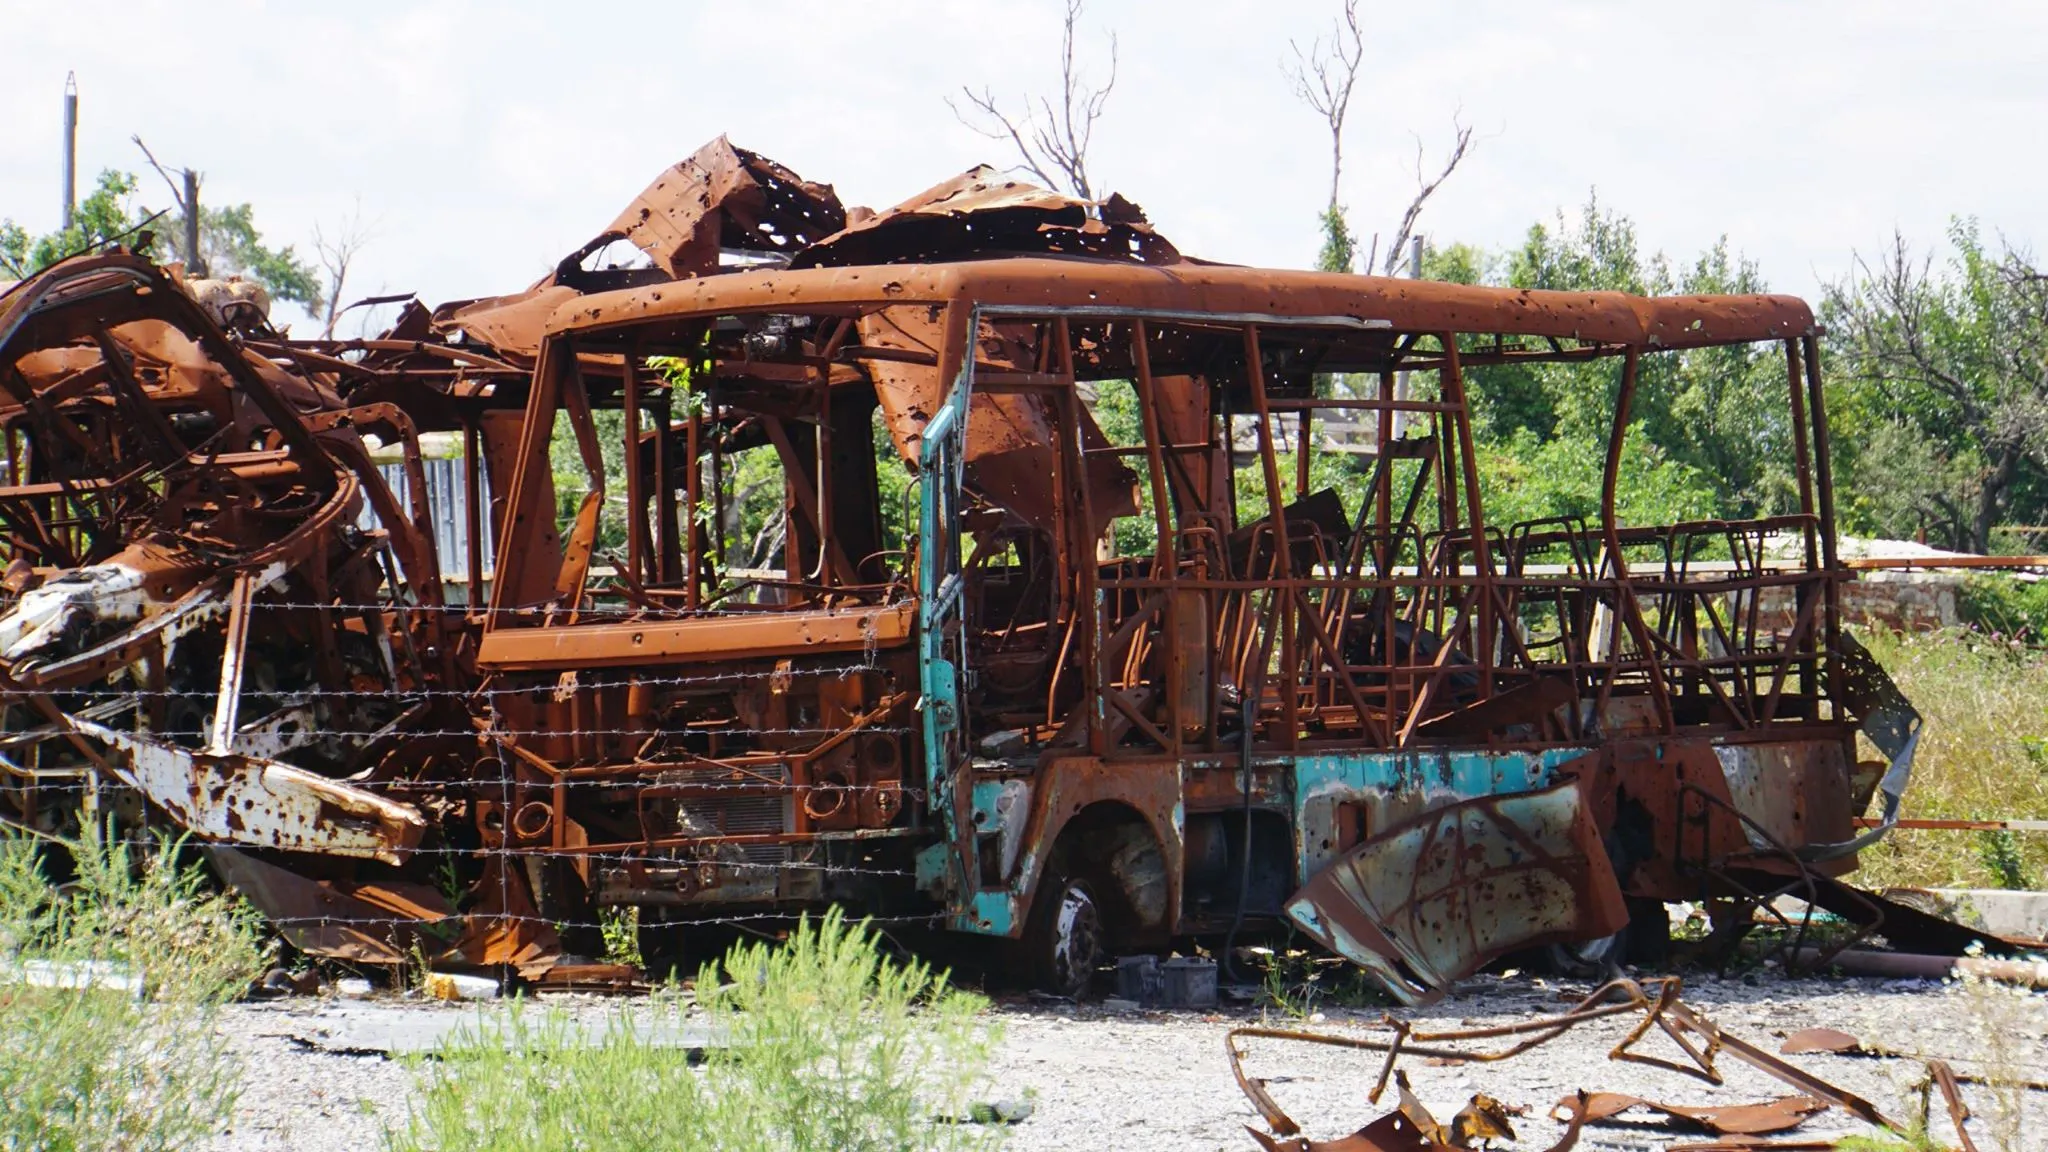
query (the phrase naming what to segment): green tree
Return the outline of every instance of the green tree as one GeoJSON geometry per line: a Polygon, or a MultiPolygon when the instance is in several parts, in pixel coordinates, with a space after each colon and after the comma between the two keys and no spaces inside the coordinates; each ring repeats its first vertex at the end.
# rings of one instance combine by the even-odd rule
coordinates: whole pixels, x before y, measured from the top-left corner
{"type": "MultiPolygon", "coordinates": [[[[0,270],[17,280],[32,275],[66,257],[120,242],[151,258],[160,258],[167,248],[162,239],[185,235],[182,212],[172,212],[152,218],[147,210],[130,205],[139,187],[134,175],[109,169],[101,172],[93,190],[75,207],[71,227],[37,237],[10,219],[0,220],[0,270]]],[[[324,303],[319,275],[309,262],[299,257],[291,245],[275,248],[264,243],[250,204],[200,208],[200,249],[208,274],[217,277],[239,276],[260,283],[274,300],[292,301],[312,309],[324,303]]]]}
{"type": "Polygon", "coordinates": [[[1318,255],[1316,266],[1319,271],[1348,273],[1354,271],[1357,253],[1356,237],[1350,230],[1343,207],[1333,203],[1326,207],[1321,219],[1324,237],[1323,245],[1318,255]]]}
{"type": "MultiPolygon", "coordinates": [[[[1718,516],[1744,518],[1784,511],[1797,505],[1783,352],[1768,345],[1653,353],[1641,359],[1632,404],[1619,511],[1625,520],[1641,523],[1718,516]]],[[[1588,362],[1528,363],[1477,367],[1467,374],[1475,435],[1487,460],[1483,481],[1503,523],[1552,514],[1588,515],[1597,510],[1601,469],[1617,403],[1621,364],[1612,358],[1588,362]]],[[[1611,291],[1642,295],[1678,293],[1754,293],[1766,290],[1754,264],[1731,252],[1724,239],[1681,268],[1661,253],[1643,251],[1633,220],[1601,205],[1594,197],[1572,218],[1563,214],[1532,226],[1519,246],[1493,256],[1463,244],[1424,253],[1425,278],[1575,292],[1611,291]]]]}
{"type": "MultiPolygon", "coordinates": [[[[146,221],[148,213],[130,207],[129,202],[137,187],[134,175],[109,169],[101,172],[93,190],[75,207],[71,227],[36,237],[11,219],[0,219],[0,266],[10,278],[24,279],[68,256],[89,251],[119,241],[148,254],[152,246],[149,239],[135,230],[146,221]]],[[[151,231],[161,231],[165,227],[160,219],[151,231]]]]}
{"type": "MultiPolygon", "coordinates": [[[[200,206],[200,247],[206,273],[213,278],[239,277],[260,283],[274,300],[290,301],[311,309],[325,304],[320,277],[310,262],[300,257],[291,244],[276,248],[266,245],[254,221],[252,204],[244,203],[220,207],[200,206]]],[[[183,216],[175,216],[165,229],[172,235],[184,235],[183,216]]]]}
{"type": "Polygon", "coordinates": [[[2048,498],[2048,278],[2036,271],[2029,256],[2002,242],[1987,245],[1975,219],[1959,219],[1949,227],[1947,259],[1915,254],[1901,235],[1874,264],[1859,257],[1853,275],[1829,288],[1823,312],[1835,354],[1835,441],[1846,518],[1853,529],[1896,537],[1924,532],[1941,544],[1978,552],[1991,551],[1994,529],[2003,521],[2038,522],[2048,498]]]}

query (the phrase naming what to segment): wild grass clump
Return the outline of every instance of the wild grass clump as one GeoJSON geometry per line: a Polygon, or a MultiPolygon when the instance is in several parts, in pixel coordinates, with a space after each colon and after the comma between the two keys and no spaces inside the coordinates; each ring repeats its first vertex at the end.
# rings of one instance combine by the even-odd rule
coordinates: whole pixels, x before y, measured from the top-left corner
{"type": "MultiPolygon", "coordinates": [[[[1969,629],[1914,634],[1875,630],[1863,635],[1864,642],[1924,718],[1925,725],[1902,815],[1928,819],[2048,819],[2048,651],[1969,629]]],[[[1876,847],[1862,854],[1862,868],[1854,880],[1864,886],[2022,887],[2048,876],[2048,835],[1894,830],[1876,847]]]]}
{"type": "Polygon", "coordinates": [[[1001,1140],[998,1130],[954,1121],[971,1113],[969,1094],[979,1083],[996,1037],[982,998],[953,989],[924,964],[887,961],[866,925],[847,925],[836,911],[801,925],[784,945],[742,944],[698,974],[696,1007],[660,999],[612,1015],[594,1039],[558,1010],[536,1017],[520,1006],[481,1021],[414,1065],[420,1097],[406,1126],[387,1139],[393,1152],[530,1152],[535,1148],[574,1148],[588,1152],[634,1149],[914,1150],[986,1147],[1001,1140]],[[682,1041],[705,1041],[702,1063],[693,1067],[682,1041]]]}
{"type": "Polygon", "coordinates": [[[2004,1152],[2021,1152],[2024,1146],[2025,1108],[2030,1090],[2027,1084],[2038,1076],[2039,1069],[2032,1067],[2028,1034],[2038,1032],[2043,1021],[2028,989],[1966,973],[1957,978],[1950,993],[1963,1000],[1963,1018],[1969,1021],[1969,1032],[1976,1037],[1974,1059],[1980,1078],[1979,1098],[1972,1102],[1972,1112],[1980,1118],[1991,1147],[2004,1152]],[[1982,1097],[1990,1097],[1988,1107],[1982,1097]]]}
{"type": "Polygon", "coordinates": [[[1256,1002],[1262,1011],[1306,1020],[1325,1007],[1354,1009],[1383,1007],[1392,1003],[1382,988],[1363,970],[1343,959],[1320,954],[1316,951],[1283,945],[1276,949],[1256,949],[1253,954],[1260,956],[1261,984],[1256,1002]]]}
{"type": "Polygon", "coordinates": [[[238,1070],[215,1026],[220,1006],[245,990],[266,959],[252,914],[235,900],[208,890],[201,870],[179,864],[180,844],[163,840],[140,849],[90,828],[76,840],[50,844],[0,832],[0,1148],[157,1150],[195,1147],[226,1125],[238,1094],[238,1070]],[[75,877],[59,888],[44,868],[53,847],[70,858],[75,877]]]}

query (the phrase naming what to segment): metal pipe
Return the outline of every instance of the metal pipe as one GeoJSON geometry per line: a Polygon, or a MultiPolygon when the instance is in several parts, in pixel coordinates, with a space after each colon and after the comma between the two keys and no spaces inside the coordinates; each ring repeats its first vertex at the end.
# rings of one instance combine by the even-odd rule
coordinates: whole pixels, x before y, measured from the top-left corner
{"type": "Polygon", "coordinates": [[[76,200],[76,148],[78,101],[75,73],[67,73],[63,101],[62,207],[62,229],[67,230],[72,227],[76,200]]]}
{"type": "Polygon", "coordinates": [[[625,450],[623,463],[628,515],[626,555],[631,579],[637,582],[659,582],[659,564],[649,562],[646,523],[646,495],[640,460],[641,426],[640,381],[641,358],[639,343],[636,338],[629,346],[624,361],[621,381],[625,450]]]}
{"type": "Polygon", "coordinates": [[[1260,455],[1276,543],[1277,583],[1272,627],[1278,630],[1281,649],[1281,713],[1287,730],[1283,743],[1288,748],[1294,747],[1300,734],[1296,683],[1300,671],[1296,663],[1293,619],[1294,597],[1297,591],[1292,564],[1292,543],[1285,512],[1286,495],[1278,469],[1261,352],[1259,326],[1251,323],[1243,327],[1247,381],[1258,430],[1260,455]]]}
{"type": "Polygon", "coordinates": [[[1823,961],[1827,966],[1849,975],[1897,978],[1944,979],[1967,976],[2035,989],[2048,988],[2048,962],[1881,952],[1852,949],[1825,958],[1822,949],[1799,948],[1797,962],[1803,965],[1823,961]]]}
{"type": "Polygon", "coordinates": [[[464,507],[466,534],[466,562],[468,585],[465,601],[466,611],[474,615],[483,601],[483,518],[479,428],[474,417],[464,416],[464,507]]]}
{"type": "Polygon", "coordinates": [[[1809,333],[1802,341],[1808,391],[1809,409],[1813,426],[1815,479],[1823,566],[1829,577],[1824,586],[1825,636],[1828,659],[1828,694],[1837,709],[1842,707],[1846,689],[1842,662],[1833,655],[1840,650],[1840,580],[1836,578],[1839,570],[1830,441],[1821,373],[1817,336],[1809,333]]]}

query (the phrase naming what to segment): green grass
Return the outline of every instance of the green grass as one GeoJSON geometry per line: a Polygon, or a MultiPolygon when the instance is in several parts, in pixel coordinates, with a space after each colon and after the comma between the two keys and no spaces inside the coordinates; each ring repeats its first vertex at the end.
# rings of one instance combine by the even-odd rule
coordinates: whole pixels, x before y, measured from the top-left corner
{"type": "Polygon", "coordinates": [[[1363,1009],[1385,1007],[1393,1003],[1380,985],[1357,966],[1317,950],[1292,947],[1294,938],[1291,932],[1287,942],[1261,956],[1261,985],[1257,1000],[1260,1009],[1303,1020],[1324,1008],[1363,1009]]]}
{"type": "Polygon", "coordinates": [[[600,1042],[589,1043],[560,1011],[538,1013],[520,1004],[486,1018],[413,1066],[420,1097],[404,1127],[389,1134],[392,1152],[530,1152],[537,1148],[573,1148],[588,1152],[634,1149],[923,1150],[993,1146],[1001,1130],[942,1119],[968,1116],[996,1037],[981,998],[949,988],[945,978],[919,963],[898,964],[882,958],[866,925],[848,925],[835,913],[802,924],[784,945],[743,944],[698,974],[696,1008],[664,996],[610,1015],[600,1042]],[[695,1068],[682,1049],[658,1043],[684,1027],[718,1038],[695,1068]]]}
{"type": "MultiPolygon", "coordinates": [[[[1905,817],[1936,819],[2048,819],[2048,652],[1966,629],[1923,634],[1867,633],[1862,639],[1925,719],[1925,728],[1902,811],[1905,817]]],[[[1855,881],[1863,886],[2004,887],[2038,885],[2048,878],[2048,834],[1896,830],[1864,854],[1855,881]]]]}
{"type": "Polygon", "coordinates": [[[75,879],[58,888],[44,869],[51,845],[0,834],[0,1016],[0,1147],[30,1149],[168,1150],[199,1146],[230,1119],[238,1088],[238,1070],[215,1026],[219,1007],[245,990],[265,960],[252,915],[237,901],[208,891],[201,870],[178,863],[179,845],[164,842],[138,849],[90,831],[76,841],[54,845],[71,858],[75,879]],[[79,987],[34,987],[21,978],[32,969],[70,973],[141,974],[147,985],[143,996],[79,979],[79,987]]]}

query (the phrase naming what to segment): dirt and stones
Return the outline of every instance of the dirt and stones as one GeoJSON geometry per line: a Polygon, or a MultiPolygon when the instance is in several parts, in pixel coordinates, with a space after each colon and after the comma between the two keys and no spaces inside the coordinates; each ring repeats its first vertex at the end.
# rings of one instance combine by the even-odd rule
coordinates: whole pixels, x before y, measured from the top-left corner
{"type": "MultiPolygon", "coordinates": [[[[1004,1037],[994,1064],[990,1099],[1029,1099],[1033,1114],[1010,1130],[1009,1147],[1020,1152],[1073,1148],[1254,1150],[1243,1128],[1260,1122],[1232,1080],[1223,1039],[1232,1027],[1261,1020],[1359,1036],[1371,1032],[1383,1011],[1328,1008],[1320,1022],[1300,1022],[1246,1008],[1216,1012],[1113,1012],[1094,1006],[1018,999],[996,1007],[1004,1037]]],[[[350,1046],[370,1015],[382,1026],[409,1016],[428,1028],[477,1007],[376,1005],[305,998],[234,1007],[227,1016],[228,1037],[245,1062],[246,1087],[233,1129],[216,1143],[217,1152],[378,1148],[385,1126],[402,1122],[410,1103],[411,1073],[400,1063],[350,1046]]],[[[1963,1072],[1987,1072],[1987,1028],[2006,1036],[2006,1073],[2037,1076],[2048,1067],[2048,994],[1990,1000],[1960,988],[1922,981],[1735,979],[1692,978],[1684,998],[1723,1028],[1774,1052],[1785,1034],[1807,1027],[1837,1028],[1892,1049],[1946,1058],[1963,1072]]],[[[1441,1117],[1449,1117],[1477,1091],[1530,1111],[1516,1122],[1519,1148],[1545,1148],[1561,1129],[1543,1117],[1554,1104],[1577,1089],[1624,1092],[1682,1106],[1755,1102],[1793,1091],[1725,1057],[1726,1086],[1716,1087],[1675,1073],[1606,1058],[1628,1023],[1618,1020],[1589,1024],[1509,1062],[1452,1066],[1403,1060],[1416,1094],[1441,1117]]],[[[1276,1100],[1316,1139],[1346,1135],[1386,1109],[1364,1099],[1377,1068],[1377,1054],[1257,1039],[1247,1043],[1247,1073],[1267,1078],[1276,1100]]],[[[1434,1030],[1502,1023],[1562,1010],[1586,988],[1527,978],[1481,977],[1463,983],[1458,996],[1407,1016],[1418,1028],[1434,1030]]],[[[1809,1055],[1792,1060],[1904,1120],[1923,1069],[1916,1061],[1809,1055]]],[[[1646,1123],[1587,1128],[1580,1148],[1651,1150],[1701,1136],[1646,1123]]],[[[2026,1094],[2017,1148],[2048,1151],[2048,1092],[2026,1094]]],[[[1979,1147],[1999,1147],[1999,1102],[1989,1089],[1967,1085],[1979,1147]]],[[[1790,1134],[1805,1138],[1865,1131],[1862,1125],[1831,1110],[1790,1134]]],[[[588,997],[561,998],[571,1013],[602,1014],[612,1005],[588,997]]],[[[1949,1138],[1937,1097],[1934,1136],[1949,1138]]],[[[1645,1050],[1676,1056],[1654,1038],[1645,1050]]]]}

